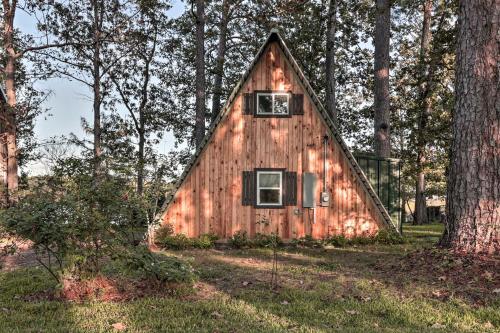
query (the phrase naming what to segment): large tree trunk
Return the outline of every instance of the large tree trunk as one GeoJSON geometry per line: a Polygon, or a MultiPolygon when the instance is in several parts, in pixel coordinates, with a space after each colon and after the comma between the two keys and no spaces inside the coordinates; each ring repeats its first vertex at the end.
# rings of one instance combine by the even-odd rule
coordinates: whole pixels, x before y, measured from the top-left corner
{"type": "Polygon", "coordinates": [[[228,18],[230,5],[229,2],[231,0],[223,0],[222,7],[222,15],[219,30],[220,31],[216,62],[214,82],[214,92],[212,102],[212,121],[214,121],[218,115],[221,107],[222,85],[224,69],[225,55],[226,51],[227,33],[229,17],[228,18]]]}
{"type": "Polygon", "coordinates": [[[416,162],[417,174],[416,185],[415,208],[415,215],[414,224],[424,224],[428,222],[427,216],[425,174],[426,152],[427,141],[426,134],[428,118],[431,112],[432,108],[430,97],[430,87],[432,78],[429,72],[429,58],[431,35],[431,25],[433,0],[424,0],[423,7],[423,20],[420,53],[420,84],[419,86],[421,103],[417,134],[417,157],[416,162]]]}
{"type": "Polygon", "coordinates": [[[16,52],[14,48],[14,21],[17,1],[10,2],[5,0],[3,1],[4,19],[4,47],[6,59],[4,72],[5,76],[5,83],[7,104],[6,106],[3,119],[4,123],[4,133],[2,133],[2,140],[4,144],[1,151],[7,154],[3,166],[6,170],[6,180],[7,196],[6,201],[12,203],[17,200],[18,176],[17,150],[16,133],[16,108],[17,104],[16,97],[15,74],[16,68],[16,52]]]}
{"type": "Polygon", "coordinates": [[[197,148],[200,146],[205,134],[205,63],[204,57],[205,53],[204,46],[204,29],[205,25],[204,8],[204,0],[196,0],[196,99],[195,106],[196,110],[195,121],[195,143],[197,148]]]}
{"type": "MultiPolygon", "coordinates": [[[[142,124],[140,132],[139,130],[138,156],[138,160],[137,179],[137,194],[141,196],[143,194],[144,182],[145,156],[144,158],[145,138],[145,134],[144,127],[142,124]]],[[[143,117],[142,113],[140,116],[142,116],[141,118],[144,118],[143,117]]],[[[143,123],[143,119],[141,122],[143,123]]]]}
{"type": "Polygon", "coordinates": [[[335,42],[336,26],[337,0],[330,0],[328,15],[327,26],[326,60],[326,102],[327,110],[334,122],[338,123],[338,118],[336,106],[336,99],[335,90],[336,86],[335,71],[335,42]]]}
{"type": "Polygon", "coordinates": [[[8,152],[7,154],[6,136],[6,132],[4,126],[4,119],[6,115],[6,108],[7,108],[6,104],[2,101],[0,108],[0,169],[0,208],[8,205],[7,182],[7,160],[8,152]]]}
{"type": "Polygon", "coordinates": [[[447,225],[441,243],[452,248],[468,252],[500,253],[500,95],[498,91],[499,74],[498,70],[500,15],[500,6],[497,0],[460,0],[459,8],[458,42],[456,64],[456,95],[453,119],[453,139],[447,188],[447,225]]]}
{"type": "Polygon", "coordinates": [[[93,105],[94,121],[93,125],[94,145],[94,181],[97,185],[99,179],[102,175],[102,157],[101,134],[101,74],[100,70],[101,42],[101,26],[100,22],[102,19],[102,8],[100,8],[100,1],[92,1],[93,11],[94,15],[93,28],[93,69],[92,73],[93,77],[93,105]]]}
{"type": "Polygon", "coordinates": [[[375,51],[375,55],[374,68],[375,72],[374,105],[374,142],[375,154],[380,157],[386,158],[390,157],[390,118],[389,73],[389,57],[390,35],[390,0],[376,0],[376,20],[374,41],[375,51]]]}

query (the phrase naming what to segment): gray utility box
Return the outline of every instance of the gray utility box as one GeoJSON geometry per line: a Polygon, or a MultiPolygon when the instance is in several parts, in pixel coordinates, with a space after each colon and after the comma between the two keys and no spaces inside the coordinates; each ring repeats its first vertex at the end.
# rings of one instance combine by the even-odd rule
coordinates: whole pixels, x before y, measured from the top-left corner
{"type": "Polygon", "coordinates": [[[316,203],[315,193],[317,180],[317,175],[313,173],[312,173],[307,172],[303,173],[303,207],[306,208],[314,208],[316,203]]]}

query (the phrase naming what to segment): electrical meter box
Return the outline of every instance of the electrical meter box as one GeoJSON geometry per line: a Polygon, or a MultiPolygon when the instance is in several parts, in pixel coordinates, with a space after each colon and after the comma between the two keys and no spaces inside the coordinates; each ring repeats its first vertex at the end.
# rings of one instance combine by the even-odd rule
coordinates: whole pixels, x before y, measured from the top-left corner
{"type": "Polygon", "coordinates": [[[323,207],[328,207],[330,203],[330,194],[327,192],[321,192],[320,199],[320,205],[323,207]]]}
{"type": "Polygon", "coordinates": [[[315,192],[317,180],[317,176],[313,173],[306,172],[304,173],[303,174],[303,207],[306,208],[314,208],[316,200],[315,196],[315,192]]]}

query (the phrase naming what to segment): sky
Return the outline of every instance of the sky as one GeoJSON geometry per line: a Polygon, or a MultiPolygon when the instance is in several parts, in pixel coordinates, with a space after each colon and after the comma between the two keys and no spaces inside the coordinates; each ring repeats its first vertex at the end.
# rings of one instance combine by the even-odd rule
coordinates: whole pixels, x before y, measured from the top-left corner
{"type": "MultiPolygon", "coordinates": [[[[37,118],[34,129],[36,138],[42,142],[54,136],[68,135],[73,132],[79,138],[84,137],[84,132],[81,125],[81,117],[91,121],[93,116],[92,109],[91,91],[86,86],[81,83],[58,78],[60,79],[50,79],[46,81],[41,81],[37,83],[37,88],[51,91],[51,95],[44,103],[43,107],[48,109],[48,112],[41,115],[37,118]]],[[[36,35],[35,24],[34,20],[22,11],[19,11],[16,17],[15,25],[23,32],[36,35]]],[[[31,175],[43,174],[49,171],[43,161],[34,161],[24,167],[23,171],[31,175]]],[[[174,148],[174,140],[172,135],[167,133],[163,141],[155,148],[161,153],[167,153],[174,148]]],[[[172,0],[172,7],[169,11],[169,15],[173,18],[178,17],[184,10],[184,4],[179,0],[172,0]]]]}

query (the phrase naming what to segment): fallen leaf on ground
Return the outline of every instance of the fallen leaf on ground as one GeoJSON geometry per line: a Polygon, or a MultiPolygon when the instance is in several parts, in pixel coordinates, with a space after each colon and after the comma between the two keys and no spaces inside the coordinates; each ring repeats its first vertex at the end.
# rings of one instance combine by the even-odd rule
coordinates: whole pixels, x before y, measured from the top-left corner
{"type": "Polygon", "coordinates": [[[435,323],[430,327],[436,329],[441,329],[447,327],[444,325],[439,323],[435,323]]]}
{"type": "Polygon", "coordinates": [[[243,281],[242,284],[243,286],[247,286],[251,283],[247,281],[243,281]]]}
{"type": "Polygon", "coordinates": [[[117,330],[122,331],[126,329],[127,327],[123,323],[120,322],[112,324],[112,327],[117,330]]]}
{"type": "Polygon", "coordinates": [[[10,311],[6,308],[4,307],[3,306],[2,311],[7,312],[8,312],[10,311]]]}
{"type": "Polygon", "coordinates": [[[213,312],[212,312],[211,316],[215,318],[221,318],[224,316],[220,313],[215,311],[213,312]]]}
{"type": "Polygon", "coordinates": [[[359,314],[359,311],[353,310],[345,310],[346,313],[350,315],[355,315],[359,314]]]}
{"type": "Polygon", "coordinates": [[[494,328],[494,326],[491,322],[487,321],[489,322],[486,322],[483,326],[488,329],[493,328],[494,328]]]}
{"type": "Polygon", "coordinates": [[[500,288],[496,288],[498,289],[494,289],[492,292],[495,294],[500,294],[500,288]]]}
{"type": "Polygon", "coordinates": [[[437,279],[440,281],[445,281],[447,279],[446,276],[441,276],[437,279]]]}
{"type": "Polygon", "coordinates": [[[283,305],[288,305],[289,303],[289,302],[285,300],[280,303],[283,305]]]}

